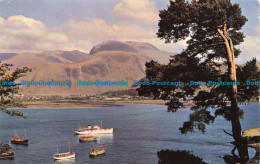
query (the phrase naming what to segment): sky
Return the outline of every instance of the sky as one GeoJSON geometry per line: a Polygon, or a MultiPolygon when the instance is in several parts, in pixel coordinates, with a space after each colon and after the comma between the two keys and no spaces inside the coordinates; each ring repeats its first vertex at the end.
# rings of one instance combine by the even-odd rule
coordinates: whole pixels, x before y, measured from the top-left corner
{"type": "MultiPolygon", "coordinates": [[[[175,43],[165,44],[164,41],[157,38],[156,33],[158,30],[159,11],[166,8],[170,0],[0,0],[0,52],[33,52],[59,50],[79,50],[88,53],[93,46],[102,42],[109,40],[149,42],[160,49],[167,51],[177,53],[186,47],[185,41],[175,43]]],[[[240,45],[243,54],[237,59],[237,63],[243,63],[253,57],[257,57],[260,62],[260,0],[231,0],[232,3],[238,3],[242,9],[243,13],[249,20],[242,30],[247,36],[244,43],[240,45]]]]}

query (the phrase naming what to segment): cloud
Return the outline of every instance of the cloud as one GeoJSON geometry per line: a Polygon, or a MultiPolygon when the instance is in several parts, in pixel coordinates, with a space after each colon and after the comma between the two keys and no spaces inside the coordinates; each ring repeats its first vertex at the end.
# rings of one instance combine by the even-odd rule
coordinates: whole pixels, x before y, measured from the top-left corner
{"type": "Polygon", "coordinates": [[[254,57],[256,57],[259,62],[260,60],[260,41],[259,37],[249,36],[248,36],[243,40],[245,40],[243,44],[241,44],[240,48],[242,51],[241,55],[236,59],[236,62],[242,64],[240,63],[244,63],[249,60],[250,60],[254,57]]]}
{"type": "Polygon", "coordinates": [[[11,3],[12,0],[0,0],[0,5],[1,5],[5,3],[11,3]]]}
{"type": "Polygon", "coordinates": [[[71,42],[67,36],[62,31],[58,31],[54,29],[48,28],[40,21],[20,15],[15,16],[11,16],[6,20],[1,17],[0,18],[0,52],[13,52],[36,51],[55,50],[60,49],[64,50],[73,49],[82,49],[71,42]]]}
{"type": "Polygon", "coordinates": [[[130,23],[132,22],[119,22],[116,24],[109,25],[109,24],[104,21],[106,20],[100,19],[91,19],[88,21],[78,21],[72,20],[68,21],[65,25],[60,28],[60,30],[67,34],[68,37],[73,40],[89,40],[94,44],[96,44],[104,41],[105,40],[134,40],[142,38],[143,39],[152,39],[156,38],[156,33],[157,29],[152,27],[147,27],[145,28],[136,24],[130,23]]]}
{"type": "Polygon", "coordinates": [[[249,60],[250,60],[254,57],[256,57],[257,60],[260,61],[260,27],[251,27],[252,34],[255,34],[253,35],[247,35],[243,42],[239,47],[241,51],[242,49],[242,53],[236,60],[237,63],[244,63],[249,60]]]}
{"type": "Polygon", "coordinates": [[[130,21],[123,21],[110,24],[103,19],[97,18],[93,18],[86,21],[81,21],[71,20],[57,27],[50,28],[40,21],[20,15],[12,16],[7,19],[0,18],[0,52],[37,52],[41,51],[64,50],[79,50],[85,52],[89,52],[92,47],[107,40],[130,41],[148,42],[161,49],[172,52],[181,51],[186,45],[182,42],[175,44],[165,44],[163,40],[158,39],[156,36],[157,28],[152,26],[143,26],[139,24],[136,24],[130,21]]]}
{"type": "Polygon", "coordinates": [[[111,13],[114,16],[121,18],[130,20],[141,23],[148,24],[156,25],[158,22],[159,18],[158,13],[159,15],[159,10],[155,2],[153,2],[149,0],[123,0],[117,4],[113,9],[111,13]]]}
{"type": "MultiPolygon", "coordinates": [[[[260,8],[258,8],[258,17],[258,18],[260,22],[260,8]]],[[[260,6],[260,0],[258,0],[259,6],[258,7],[260,6]]]]}
{"type": "Polygon", "coordinates": [[[150,43],[159,48],[166,51],[175,52],[180,52],[186,45],[185,41],[174,44],[165,44],[163,40],[161,40],[156,36],[157,28],[153,27],[144,27],[133,23],[129,21],[119,22],[116,24],[109,25],[105,20],[101,19],[91,19],[87,21],[79,21],[71,20],[66,23],[60,30],[67,34],[68,37],[72,40],[87,40],[91,42],[93,46],[107,40],[129,41],[146,42],[150,43]]]}

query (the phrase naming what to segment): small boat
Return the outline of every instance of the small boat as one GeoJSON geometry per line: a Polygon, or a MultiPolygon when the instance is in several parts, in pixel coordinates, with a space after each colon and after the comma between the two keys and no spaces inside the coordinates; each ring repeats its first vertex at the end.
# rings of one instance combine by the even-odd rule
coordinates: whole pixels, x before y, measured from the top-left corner
{"type": "Polygon", "coordinates": [[[11,139],[11,143],[16,144],[24,145],[28,145],[28,139],[26,139],[27,137],[26,138],[26,133],[24,133],[24,139],[22,139],[18,136],[16,132],[15,133],[14,137],[15,138],[11,139]]]}
{"type": "Polygon", "coordinates": [[[56,160],[68,159],[75,158],[75,153],[67,152],[68,153],[64,153],[54,154],[53,158],[56,160]]]}
{"type": "Polygon", "coordinates": [[[98,137],[94,136],[82,136],[84,137],[80,137],[79,140],[80,142],[89,141],[96,141],[98,137]]]}
{"type": "MultiPolygon", "coordinates": [[[[106,150],[104,147],[99,149],[94,149],[92,144],[92,151],[88,154],[90,154],[90,157],[97,156],[98,155],[105,154],[106,150]]],[[[100,142],[102,146],[102,138],[100,138],[100,142]]]]}
{"type": "Polygon", "coordinates": [[[88,154],[90,154],[90,156],[95,156],[100,155],[105,153],[106,149],[105,148],[97,149],[93,149],[92,147],[92,151],[88,154]]]}
{"type": "Polygon", "coordinates": [[[101,123],[101,127],[98,125],[92,127],[91,125],[88,125],[88,128],[83,128],[82,130],[81,126],[78,130],[74,131],[77,135],[82,135],[97,134],[113,134],[113,128],[109,128],[103,129],[102,126],[102,120],[101,123]]]}
{"type": "Polygon", "coordinates": [[[54,153],[53,158],[56,160],[66,159],[75,158],[75,153],[71,153],[70,150],[70,141],[69,144],[69,152],[63,153],[58,153],[58,144],[57,147],[57,154],[55,154],[54,153]]]}
{"type": "Polygon", "coordinates": [[[7,152],[5,153],[1,153],[0,155],[0,159],[13,159],[14,157],[14,152],[7,152]]]}

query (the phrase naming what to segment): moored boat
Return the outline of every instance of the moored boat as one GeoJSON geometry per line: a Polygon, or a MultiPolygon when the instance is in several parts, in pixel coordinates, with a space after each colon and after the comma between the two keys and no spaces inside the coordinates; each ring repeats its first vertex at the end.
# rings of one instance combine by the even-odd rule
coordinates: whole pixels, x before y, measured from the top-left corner
{"type": "Polygon", "coordinates": [[[14,152],[7,152],[5,153],[1,153],[0,155],[0,159],[10,159],[14,158],[14,152]]]}
{"type": "Polygon", "coordinates": [[[74,131],[77,135],[82,135],[97,134],[113,134],[113,128],[105,128],[107,129],[102,128],[102,121],[101,123],[101,127],[98,125],[92,127],[91,125],[88,125],[88,128],[79,128],[78,130],[74,131]]]}
{"type": "Polygon", "coordinates": [[[14,137],[16,138],[11,139],[11,143],[15,144],[28,145],[28,139],[22,139],[18,137],[14,137]]]}
{"type": "MultiPolygon", "coordinates": [[[[106,149],[107,148],[103,147],[99,149],[94,149],[92,144],[92,151],[88,154],[90,154],[90,157],[97,156],[98,155],[105,154],[106,150],[106,149]]],[[[100,143],[102,146],[102,138],[100,138],[100,143]]]]}
{"type": "Polygon", "coordinates": [[[105,148],[100,148],[102,149],[91,149],[93,150],[89,153],[90,155],[91,156],[95,156],[103,154],[107,151],[106,150],[105,148]]]}
{"type": "Polygon", "coordinates": [[[82,136],[84,137],[80,137],[79,140],[80,142],[89,141],[96,141],[98,137],[94,136],[82,136]]]}
{"type": "Polygon", "coordinates": [[[58,150],[58,144],[57,147],[57,154],[55,154],[54,153],[53,158],[56,160],[66,159],[75,158],[75,153],[71,153],[70,150],[70,141],[69,143],[69,152],[63,153],[59,153],[58,150]]]}
{"type": "Polygon", "coordinates": [[[26,132],[24,135],[24,139],[22,139],[16,134],[18,133],[15,133],[14,138],[11,139],[11,143],[16,144],[24,145],[28,145],[28,139],[26,139],[26,132]]]}
{"type": "Polygon", "coordinates": [[[75,153],[68,152],[66,153],[62,153],[54,154],[53,157],[56,161],[57,160],[66,159],[75,158],[75,153]]]}

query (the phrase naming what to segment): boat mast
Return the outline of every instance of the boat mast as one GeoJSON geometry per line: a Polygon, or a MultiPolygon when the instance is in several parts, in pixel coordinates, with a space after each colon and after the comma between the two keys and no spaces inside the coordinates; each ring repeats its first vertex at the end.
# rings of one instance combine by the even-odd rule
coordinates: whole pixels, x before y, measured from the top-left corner
{"type": "Polygon", "coordinates": [[[18,137],[17,136],[17,131],[15,130],[14,138],[18,137]]]}
{"type": "Polygon", "coordinates": [[[57,155],[58,153],[58,143],[57,145],[57,155]]]}
{"type": "Polygon", "coordinates": [[[102,119],[101,121],[101,130],[102,128],[102,119]]]}
{"type": "Polygon", "coordinates": [[[69,142],[69,153],[70,151],[70,140],[69,142]]]}
{"type": "Polygon", "coordinates": [[[26,134],[26,130],[24,130],[24,139],[28,138],[27,137],[26,134]]]}
{"type": "Polygon", "coordinates": [[[82,129],[79,121],[79,129],[81,130],[82,129]]]}

